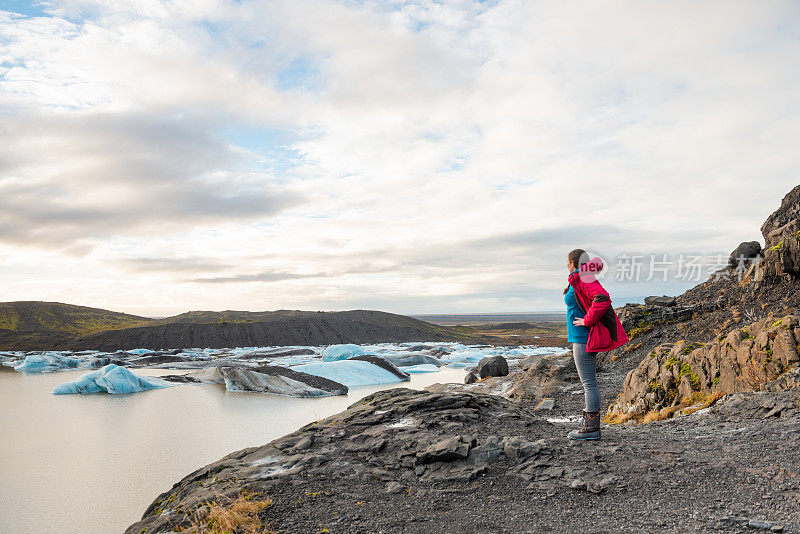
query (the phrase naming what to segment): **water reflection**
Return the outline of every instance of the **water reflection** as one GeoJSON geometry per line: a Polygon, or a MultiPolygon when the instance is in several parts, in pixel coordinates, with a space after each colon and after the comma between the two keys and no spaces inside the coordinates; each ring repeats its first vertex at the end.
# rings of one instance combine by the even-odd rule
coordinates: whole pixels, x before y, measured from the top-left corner
{"type": "MultiPolygon", "coordinates": [[[[436,382],[463,382],[464,370],[443,368],[439,372],[413,375],[411,382],[350,389],[348,396],[302,399],[227,390],[221,385],[184,385],[128,395],[51,395],[54,386],[83,374],[84,370],[27,376],[0,365],[0,409],[4,437],[0,442],[0,463],[3,467],[3,480],[0,486],[0,532],[29,533],[118,533],[138,519],[153,499],[187,474],[236,450],[265,443],[311,422],[338,412],[370,393],[394,387],[421,388],[436,382]]],[[[151,376],[175,374],[175,370],[137,369],[136,373],[151,376]]]]}

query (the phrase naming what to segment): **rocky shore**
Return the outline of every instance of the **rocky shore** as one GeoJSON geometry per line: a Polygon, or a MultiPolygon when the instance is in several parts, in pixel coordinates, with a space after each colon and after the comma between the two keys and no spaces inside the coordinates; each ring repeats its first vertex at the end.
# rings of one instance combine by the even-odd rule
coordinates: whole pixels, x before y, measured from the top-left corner
{"type": "Polygon", "coordinates": [[[766,246],[746,241],[732,254],[731,264],[717,276],[676,298],[660,297],[617,310],[632,340],[626,347],[604,355],[598,377],[604,402],[610,406],[599,442],[572,442],[565,438],[582,406],[582,392],[568,353],[527,358],[506,369],[500,361],[488,362],[469,375],[466,384],[435,385],[422,392],[401,388],[375,393],[332,417],[310,424],[271,443],[238,451],[185,477],[151,504],[140,521],[128,527],[127,534],[183,531],[396,533],[527,532],[800,532],[800,320],[797,308],[800,291],[800,185],[787,195],[762,228],[766,246]]]}
{"type": "MultiPolygon", "coordinates": [[[[684,417],[635,426],[605,425],[603,441],[577,444],[564,438],[571,425],[562,421],[579,409],[579,396],[566,391],[556,396],[554,410],[535,409],[534,402],[516,402],[483,393],[417,391],[394,389],[371,395],[342,413],[306,427],[266,445],[241,450],[190,474],[154,501],[141,520],[125,531],[130,534],[170,531],[181,528],[200,532],[211,523],[209,511],[237,501],[241,494],[266,496],[273,502],[259,515],[270,532],[572,532],[590,523],[594,532],[698,532],[707,531],[736,532],[752,527],[785,532],[800,532],[797,504],[800,494],[800,417],[797,392],[735,394],[703,412],[684,417]]],[[[605,376],[603,391],[613,389],[605,376]]]]}

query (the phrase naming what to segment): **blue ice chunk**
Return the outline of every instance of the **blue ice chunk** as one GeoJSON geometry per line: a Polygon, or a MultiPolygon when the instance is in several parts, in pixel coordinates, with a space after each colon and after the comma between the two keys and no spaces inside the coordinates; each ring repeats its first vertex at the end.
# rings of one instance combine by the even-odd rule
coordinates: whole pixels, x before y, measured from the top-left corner
{"type": "Polygon", "coordinates": [[[38,373],[58,371],[67,368],[74,368],[78,366],[79,360],[70,357],[64,356],[56,352],[48,352],[43,355],[39,354],[34,354],[26,356],[23,362],[14,367],[14,370],[25,373],[38,373]]]}
{"type": "Polygon", "coordinates": [[[174,385],[157,378],[136,375],[126,368],[111,363],[97,370],[88,372],[74,380],[57,385],[53,390],[53,394],[80,394],[105,392],[115,394],[133,393],[153,389],[169,387],[174,385]]]}
{"type": "Polygon", "coordinates": [[[136,349],[125,351],[131,354],[143,355],[146,354],[152,353],[153,351],[149,349],[139,348],[140,349],[136,349]]]}
{"type": "Polygon", "coordinates": [[[420,364],[412,366],[404,367],[403,366],[402,370],[407,373],[420,373],[435,372],[439,371],[439,367],[435,365],[431,364],[420,364]]]}
{"type": "Polygon", "coordinates": [[[291,367],[293,370],[329,379],[349,387],[394,383],[402,381],[397,375],[381,367],[366,361],[356,360],[341,360],[337,361],[310,363],[291,367]]]}
{"type": "Polygon", "coordinates": [[[325,348],[322,354],[324,362],[330,362],[348,359],[357,356],[365,355],[366,353],[363,348],[355,344],[342,344],[338,345],[332,345],[325,348]]]}

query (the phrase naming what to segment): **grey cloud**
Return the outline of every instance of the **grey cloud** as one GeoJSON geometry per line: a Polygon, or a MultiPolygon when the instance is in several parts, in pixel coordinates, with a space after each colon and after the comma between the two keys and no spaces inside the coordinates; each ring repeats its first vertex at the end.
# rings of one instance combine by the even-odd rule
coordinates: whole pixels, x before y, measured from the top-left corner
{"type": "MultiPolygon", "coordinates": [[[[272,282],[295,279],[306,278],[329,278],[341,275],[350,274],[358,274],[375,273],[391,271],[396,268],[396,265],[381,265],[377,266],[366,262],[359,262],[345,267],[345,268],[336,269],[326,272],[302,273],[293,273],[285,271],[263,271],[255,273],[246,273],[228,276],[222,276],[203,278],[197,278],[189,281],[201,283],[226,283],[249,282],[272,282]]],[[[325,260],[329,262],[336,257],[325,256],[325,260]]],[[[321,256],[316,256],[317,261],[322,260],[321,256]]]]}
{"type": "Polygon", "coordinates": [[[296,206],[304,200],[299,194],[281,189],[261,176],[254,176],[242,170],[248,162],[246,157],[209,133],[214,127],[201,119],[189,117],[161,117],[146,115],[83,113],[85,114],[4,118],[0,126],[0,242],[65,250],[78,242],[88,243],[112,235],[128,235],[146,233],[168,233],[180,228],[222,222],[237,222],[273,217],[286,208],[296,206]]]}
{"type": "Polygon", "coordinates": [[[161,258],[153,257],[138,257],[134,258],[121,258],[108,262],[129,271],[136,272],[203,272],[223,270],[231,267],[231,265],[211,258],[190,257],[186,258],[173,258],[165,257],[161,258]]]}
{"type": "Polygon", "coordinates": [[[322,273],[300,274],[281,271],[266,271],[253,274],[244,274],[222,277],[198,278],[190,281],[202,283],[210,283],[214,284],[221,283],[246,282],[272,282],[296,279],[305,278],[314,278],[328,276],[322,273]]]}

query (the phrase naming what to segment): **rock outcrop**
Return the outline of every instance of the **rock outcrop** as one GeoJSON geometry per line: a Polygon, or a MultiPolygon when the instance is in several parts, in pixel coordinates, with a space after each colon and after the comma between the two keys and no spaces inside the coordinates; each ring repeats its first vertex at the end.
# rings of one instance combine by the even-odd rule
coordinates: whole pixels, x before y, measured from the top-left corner
{"type": "Polygon", "coordinates": [[[675,306],[658,308],[650,298],[646,305],[627,305],[617,313],[632,341],[624,347],[601,355],[602,365],[621,365],[628,369],[636,365],[657,346],[667,341],[690,339],[707,342],[772,315],[776,317],[800,313],[800,189],[798,185],[785,196],[779,208],[768,217],[761,229],[765,242],[764,250],[758,241],[743,242],[731,254],[727,266],[711,275],[708,279],[675,298],[675,306]]]}
{"type": "Polygon", "coordinates": [[[761,230],[765,240],[765,247],[763,263],[763,276],[777,276],[788,275],[796,277],[800,275],[800,186],[797,186],[783,198],[780,208],[769,217],[762,226],[761,230]]]}
{"type": "Polygon", "coordinates": [[[623,391],[616,405],[611,407],[611,412],[644,414],[649,411],[699,400],[714,392],[729,393],[758,390],[800,364],[800,320],[794,314],[781,318],[766,318],[741,329],[737,329],[708,343],[685,341],[663,344],[651,351],[642,361],[637,368],[629,372],[623,385],[623,391]]]}

